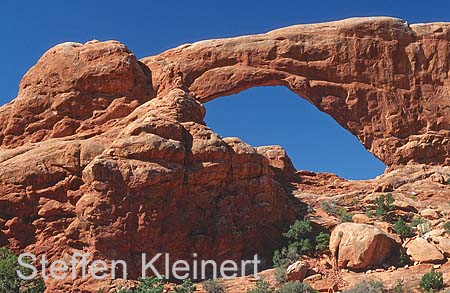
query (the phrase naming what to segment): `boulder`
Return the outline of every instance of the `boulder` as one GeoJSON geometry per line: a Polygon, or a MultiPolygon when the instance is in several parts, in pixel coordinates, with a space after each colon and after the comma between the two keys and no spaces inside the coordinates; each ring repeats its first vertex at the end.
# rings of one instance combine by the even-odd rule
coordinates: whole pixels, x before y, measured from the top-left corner
{"type": "Polygon", "coordinates": [[[302,282],[305,278],[308,272],[309,267],[309,263],[299,260],[287,267],[287,269],[286,276],[288,281],[298,281],[302,282]]]}
{"type": "Polygon", "coordinates": [[[379,228],[370,225],[355,223],[341,223],[331,232],[329,247],[335,261],[335,265],[339,268],[347,268],[357,270],[361,270],[382,264],[393,253],[396,246],[395,240],[379,228]]]}
{"type": "Polygon", "coordinates": [[[322,279],[322,275],[319,273],[315,274],[314,274],[305,278],[304,281],[305,282],[314,282],[322,279]]]}
{"type": "Polygon", "coordinates": [[[387,222],[380,222],[376,221],[372,224],[376,227],[380,229],[387,234],[393,239],[394,239],[397,244],[401,245],[402,243],[401,237],[394,231],[391,224],[387,222]]]}
{"type": "Polygon", "coordinates": [[[442,261],[444,259],[444,255],[436,248],[437,247],[426,240],[420,237],[414,239],[408,243],[406,247],[407,249],[407,253],[411,258],[414,262],[425,263],[433,263],[442,261]]]}
{"type": "Polygon", "coordinates": [[[442,254],[446,257],[450,257],[450,239],[440,236],[438,236],[433,238],[433,242],[442,254]]]}
{"type": "Polygon", "coordinates": [[[354,214],[352,217],[352,219],[354,223],[369,224],[373,222],[367,215],[363,214],[354,214]]]}
{"type": "Polygon", "coordinates": [[[422,210],[420,213],[421,216],[427,219],[438,219],[439,217],[439,216],[438,212],[433,209],[424,209],[426,210],[422,210]]]}

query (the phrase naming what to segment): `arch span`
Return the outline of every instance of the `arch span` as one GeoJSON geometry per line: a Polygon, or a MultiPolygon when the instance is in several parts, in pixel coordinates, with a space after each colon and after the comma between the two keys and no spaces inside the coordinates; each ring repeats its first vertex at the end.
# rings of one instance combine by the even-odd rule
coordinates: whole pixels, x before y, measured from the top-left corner
{"type": "Polygon", "coordinates": [[[300,96],[306,98],[320,110],[327,113],[343,127],[355,135],[366,148],[390,167],[411,163],[450,164],[450,84],[449,80],[450,64],[448,57],[450,53],[450,24],[440,24],[409,25],[406,21],[394,18],[380,17],[376,18],[359,18],[319,24],[293,26],[258,35],[206,41],[184,45],[155,56],[142,59],[152,72],[152,82],[157,92],[162,93],[176,87],[187,89],[201,101],[206,102],[221,96],[234,94],[254,86],[281,85],[288,87],[300,96]]]}

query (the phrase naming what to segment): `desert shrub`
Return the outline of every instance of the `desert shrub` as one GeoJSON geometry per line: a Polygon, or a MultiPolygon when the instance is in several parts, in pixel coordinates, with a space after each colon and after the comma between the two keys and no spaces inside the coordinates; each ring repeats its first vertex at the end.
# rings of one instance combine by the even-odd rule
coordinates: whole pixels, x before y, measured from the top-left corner
{"type": "Polygon", "coordinates": [[[365,207],[364,209],[364,213],[370,218],[374,217],[374,214],[371,208],[369,207],[365,207]]]}
{"type": "Polygon", "coordinates": [[[225,290],[221,284],[220,284],[215,280],[206,280],[208,281],[204,281],[203,284],[204,288],[207,293],[225,293],[225,290]]]}
{"type": "Polygon", "coordinates": [[[446,232],[450,234],[450,222],[446,222],[443,226],[446,232]]]}
{"type": "Polygon", "coordinates": [[[414,236],[414,232],[412,230],[411,226],[404,221],[403,218],[399,218],[395,224],[393,226],[394,231],[398,234],[401,236],[399,237],[405,238],[414,236]]]}
{"type": "Polygon", "coordinates": [[[275,291],[274,288],[271,287],[269,283],[262,280],[258,280],[260,281],[257,281],[256,286],[250,290],[246,291],[249,293],[271,293],[275,291]]]}
{"type": "Polygon", "coordinates": [[[314,251],[322,251],[328,247],[329,239],[329,234],[321,232],[315,236],[312,232],[311,222],[307,220],[296,220],[289,228],[287,232],[282,235],[288,239],[288,246],[284,247],[280,250],[275,250],[272,259],[273,263],[275,267],[286,266],[286,267],[294,262],[303,254],[314,251]]]}
{"type": "Polygon", "coordinates": [[[19,265],[18,258],[10,251],[7,248],[3,247],[0,250],[0,292],[9,292],[13,293],[17,292],[30,293],[40,293],[45,291],[45,285],[42,278],[36,278],[32,280],[24,280],[18,277],[16,270],[20,270],[23,275],[27,276],[32,273],[31,269],[25,268],[19,265]]]}
{"type": "Polygon", "coordinates": [[[376,216],[382,217],[386,216],[388,212],[393,211],[395,208],[394,204],[393,206],[394,199],[391,193],[389,193],[385,195],[381,195],[374,200],[376,210],[375,212],[376,216]]]}
{"type": "Polygon", "coordinates": [[[315,250],[318,251],[322,251],[327,249],[329,245],[330,238],[330,234],[322,232],[321,232],[316,236],[315,241],[315,250]]]}
{"type": "MultiPolygon", "coordinates": [[[[450,185],[450,177],[448,179],[444,181],[445,186],[446,185],[450,185]]],[[[450,175],[449,173],[448,176],[450,176],[450,175]]]]}
{"type": "Polygon", "coordinates": [[[289,241],[288,251],[297,251],[298,255],[308,251],[311,251],[313,247],[309,238],[311,233],[312,229],[310,221],[306,220],[298,220],[293,223],[287,232],[282,235],[287,238],[289,241]]]}
{"type": "Polygon", "coordinates": [[[164,287],[165,283],[164,281],[155,277],[147,277],[145,278],[140,278],[138,279],[140,282],[136,289],[135,289],[129,292],[138,293],[161,293],[164,291],[164,287]]]}
{"type": "Polygon", "coordinates": [[[191,279],[187,279],[183,280],[182,284],[175,287],[173,292],[178,293],[191,293],[196,291],[196,288],[191,279]]]}
{"type": "Polygon", "coordinates": [[[442,290],[444,287],[443,276],[442,272],[434,271],[436,270],[432,269],[431,272],[427,273],[422,277],[420,282],[419,285],[420,289],[425,292],[436,292],[442,290]]]}
{"type": "Polygon", "coordinates": [[[274,267],[279,267],[283,264],[284,260],[283,254],[283,249],[286,249],[283,247],[280,252],[278,249],[274,251],[272,258],[272,260],[274,267]]]}
{"type": "Polygon", "coordinates": [[[283,233],[283,237],[284,236],[292,242],[296,242],[301,240],[307,237],[308,235],[312,230],[311,224],[310,221],[306,220],[297,220],[290,226],[288,231],[285,233],[283,233]]]}
{"type": "Polygon", "coordinates": [[[330,215],[337,215],[340,213],[340,209],[338,206],[336,201],[334,200],[329,200],[331,201],[326,201],[321,204],[322,209],[330,215]]]}
{"type": "Polygon", "coordinates": [[[311,293],[315,292],[315,290],[311,288],[308,284],[297,281],[292,281],[290,282],[284,283],[281,288],[276,292],[281,293],[311,293]]]}
{"type": "Polygon", "coordinates": [[[432,228],[429,222],[424,222],[426,223],[419,224],[417,227],[417,229],[419,233],[419,235],[423,235],[431,231],[432,228]]]}
{"type": "Polygon", "coordinates": [[[275,267],[286,266],[296,261],[299,257],[300,256],[298,252],[297,247],[293,245],[289,245],[288,247],[284,247],[280,250],[275,250],[274,254],[272,259],[275,267]]]}
{"type": "Polygon", "coordinates": [[[342,208],[340,211],[340,223],[349,222],[353,222],[352,215],[348,213],[346,209],[342,208]]]}
{"type": "Polygon", "coordinates": [[[343,293],[382,293],[384,289],[384,286],[382,282],[373,280],[368,280],[370,281],[364,281],[360,283],[359,283],[352,288],[347,290],[344,290],[343,293]]]}
{"type": "Polygon", "coordinates": [[[413,218],[411,221],[411,227],[416,227],[421,224],[424,224],[426,221],[424,219],[420,218],[413,218]]]}
{"type": "Polygon", "coordinates": [[[313,246],[310,240],[311,239],[300,239],[299,241],[293,242],[288,245],[288,249],[297,252],[297,255],[300,255],[306,252],[311,251],[313,250],[313,246]]]}
{"type": "Polygon", "coordinates": [[[393,293],[406,293],[410,292],[410,290],[406,288],[402,279],[400,279],[396,281],[394,287],[392,289],[393,293]]]}
{"type": "Polygon", "coordinates": [[[398,263],[400,266],[404,266],[410,263],[411,262],[410,258],[407,254],[404,249],[400,248],[399,252],[398,263]]]}
{"type": "Polygon", "coordinates": [[[332,200],[324,202],[321,205],[322,209],[326,211],[329,215],[339,216],[340,220],[341,223],[346,222],[352,222],[352,215],[348,213],[346,209],[344,208],[339,207],[336,201],[335,200],[332,200]]]}
{"type": "Polygon", "coordinates": [[[287,267],[285,266],[280,266],[275,268],[275,272],[274,273],[276,282],[279,284],[285,283],[286,281],[286,277],[287,267]]]}

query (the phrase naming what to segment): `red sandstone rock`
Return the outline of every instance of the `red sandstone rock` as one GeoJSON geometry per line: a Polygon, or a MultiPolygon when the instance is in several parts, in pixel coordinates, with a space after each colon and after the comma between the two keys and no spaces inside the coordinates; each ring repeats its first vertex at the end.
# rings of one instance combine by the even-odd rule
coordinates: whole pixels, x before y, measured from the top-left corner
{"type": "Polygon", "coordinates": [[[395,241],[390,236],[374,226],[364,224],[350,223],[342,223],[334,229],[330,237],[330,250],[335,259],[338,268],[348,268],[358,270],[367,269],[381,264],[394,253],[395,241]]]}
{"type": "Polygon", "coordinates": [[[287,268],[286,275],[286,279],[289,281],[297,281],[302,282],[305,278],[307,275],[309,267],[309,263],[302,261],[299,260],[292,264],[287,268]]]}
{"type": "MultiPolygon", "coordinates": [[[[195,250],[202,258],[237,259],[256,253],[269,258],[273,249],[280,245],[283,229],[295,219],[294,200],[285,193],[285,181],[303,178],[302,185],[323,190],[342,188],[348,191],[354,188],[353,184],[329,174],[296,173],[286,153],[279,147],[252,147],[237,138],[222,138],[205,125],[203,102],[259,85],[283,85],[307,99],[358,137],[365,146],[391,168],[423,168],[403,165],[414,163],[449,165],[450,92],[447,74],[450,68],[446,58],[450,48],[450,24],[407,25],[403,20],[387,18],[366,18],[322,24],[294,26],[259,35],[189,44],[138,61],[125,46],[115,41],[61,44],[47,51],[23,78],[16,99],[0,108],[0,241],[17,252],[25,250],[58,259],[80,250],[88,251],[97,259],[125,259],[129,264],[129,277],[137,277],[140,269],[140,253],[170,252],[174,258],[188,259],[195,250]]],[[[99,284],[91,280],[68,282],[47,281],[48,291],[80,289],[97,292],[99,284]]],[[[406,184],[400,172],[379,179],[379,184],[394,189],[406,184]]],[[[368,183],[372,191],[376,184],[368,183]]],[[[429,174],[422,170],[419,176],[429,174]]]]}
{"type": "Polygon", "coordinates": [[[444,259],[444,255],[437,249],[435,245],[420,237],[418,237],[407,244],[407,254],[410,255],[412,260],[421,263],[430,263],[442,261],[444,259]]]}
{"type": "Polygon", "coordinates": [[[293,26],[258,35],[207,41],[184,45],[155,56],[142,59],[152,72],[153,85],[158,93],[164,93],[174,87],[185,86],[201,101],[208,101],[215,98],[239,92],[253,86],[272,85],[286,86],[331,116],[340,124],[358,137],[367,148],[389,166],[417,162],[433,164],[449,164],[450,146],[449,89],[447,73],[450,69],[449,63],[445,61],[450,49],[450,24],[445,23],[409,25],[404,20],[381,17],[377,18],[358,18],[320,24],[293,26]]]}

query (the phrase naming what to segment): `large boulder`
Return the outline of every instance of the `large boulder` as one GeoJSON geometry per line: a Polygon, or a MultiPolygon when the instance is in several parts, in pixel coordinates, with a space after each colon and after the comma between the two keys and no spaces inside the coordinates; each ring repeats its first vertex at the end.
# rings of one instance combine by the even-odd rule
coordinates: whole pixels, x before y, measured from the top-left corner
{"type": "Polygon", "coordinates": [[[298,281],[302,282],[305,278],[307,275],[309,267],[310,267],[308,263],[304,261],[299,260],[294,263],[290,265],[287,269],[286,273],[286,277],[288,281],[298,281]]]}
{"type": "Polygon", "coordinates": [[[355,223],[341,223],[331,233],[329,246],[335,261],[335,265],[339,268],[347,268],[356,270],[360,270],[376,266],[381,264],[393,253],[396,246],[394,239],[380,229],[370,225],[355,223]]]}
{"type": "Polygon", "coordinates": [[[435,243],[437,248],[443,253],[445,257],[450,257],[450,239],[446,237],[439,236],[434,238],[433,237],[433,242],[435,243]]]}
{"type": "Polygon", "coordinates": [[[407,244],[407,253],[413,261],[423,263],[433,263],[442,261],[444,259],[444,255],[437,249],[435,245],[420,237],[418,237],[407,244]]]}

